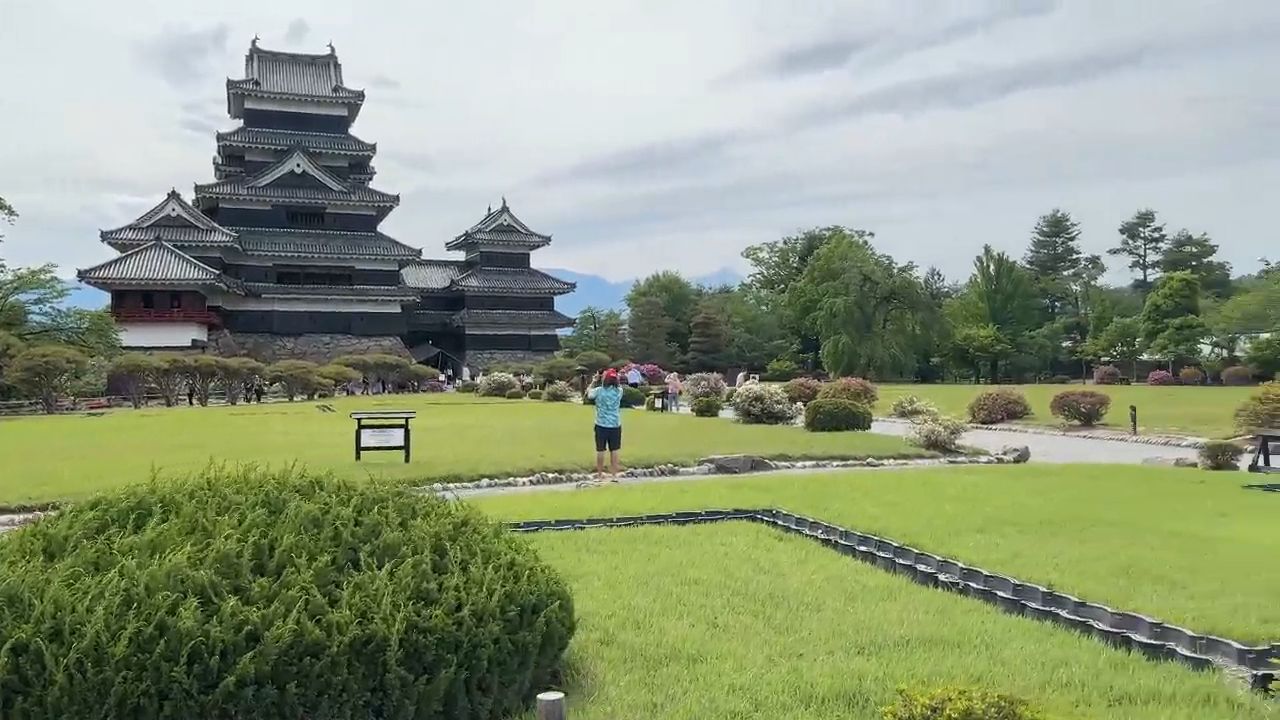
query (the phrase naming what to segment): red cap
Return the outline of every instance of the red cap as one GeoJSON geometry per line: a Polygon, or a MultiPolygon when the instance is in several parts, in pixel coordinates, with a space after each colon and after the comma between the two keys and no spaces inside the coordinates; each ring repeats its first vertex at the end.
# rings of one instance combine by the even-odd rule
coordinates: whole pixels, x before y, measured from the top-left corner
{"type": "Polygon", "coordinates": [[[608,368],[603,374],[603,379],[617,379],[618,375],[618,371],[612,368],[608,368]]]}

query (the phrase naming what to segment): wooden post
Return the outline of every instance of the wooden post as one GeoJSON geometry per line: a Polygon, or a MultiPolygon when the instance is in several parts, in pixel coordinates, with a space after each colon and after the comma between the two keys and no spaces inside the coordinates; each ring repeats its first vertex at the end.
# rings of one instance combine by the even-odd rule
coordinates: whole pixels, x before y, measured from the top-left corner
{"type": "Polygon", "coordinates": [[[1129,409],[1130,413],[1131,433],[1136,435],[1138,431],[1138,418],[1136,405],[1130,405],[1129,409]]]}
{"type": "Polygon", "coordinates": [[[565,720],[566,715],[565,710],[564,693],[559,691],[548,691],[541,693],[537,696],[536,709],[537,720],[565,720]]]}

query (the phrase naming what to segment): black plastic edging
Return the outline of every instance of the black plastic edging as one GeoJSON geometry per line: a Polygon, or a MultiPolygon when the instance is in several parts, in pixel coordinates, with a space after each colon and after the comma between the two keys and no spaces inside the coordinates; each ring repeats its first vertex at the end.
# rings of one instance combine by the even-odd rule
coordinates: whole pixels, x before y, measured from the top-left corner
{"type": "Polygon", "coordinates": [[[847,529],[778,509],[713,509],[598,518],[519,521],[505,524],[512,532],[530,532],[632,527],[650,525],[685,525],[732,521],[756,522],[812,539],[839,552],[891,572],[895,572],[925,586],[953,591],[989,603],[1008,613],[1053,622],[1082,632],[1117,647],[1139,652],[1151,659],[1178,661],[1201,671],[1221,664],[1248,676],[1250,688],[1267,693],[1278,674],[1280,643],[1264,646],[1250,646],[1217,636],[1201,634],[1136,613],[1125,612],[939,556],[927,553],[882,537],[847,529]]]}

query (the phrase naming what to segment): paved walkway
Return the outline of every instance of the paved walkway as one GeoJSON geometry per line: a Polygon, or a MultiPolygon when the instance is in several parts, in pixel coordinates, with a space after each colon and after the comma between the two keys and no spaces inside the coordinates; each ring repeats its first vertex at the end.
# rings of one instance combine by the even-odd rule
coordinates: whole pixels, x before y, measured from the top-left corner
{"type": "MultiPolygon", "coordinates": [[[[1031,450],[1031,462],[1072,463],[1140,463],[1147,458],[1197,458],[1196,449],[1167,446],[1159,446],[1108,440],[1007,431],[968,430],[962,437],[963,444],[994,452],[1008,445],[1026,446],[1031,450]]],[[[901,436],[906,436],[911,426],[906,423],[877,421],[873,423],[872,432],[901,436]]]]}

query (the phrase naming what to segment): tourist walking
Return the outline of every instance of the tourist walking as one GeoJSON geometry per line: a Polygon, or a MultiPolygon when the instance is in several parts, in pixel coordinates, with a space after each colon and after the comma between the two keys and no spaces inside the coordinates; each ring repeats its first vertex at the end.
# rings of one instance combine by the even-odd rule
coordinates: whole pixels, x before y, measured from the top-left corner
{"type": "Polygon", "coordinates": [[[667,375],[665,380],[667,396],[667,409],[672,412],[677,412],[679,408],[679,400],[682,389],[682,384],[681,379],[678,373],[674,371],[667,375]]]}
{"type": "Polygon", "coordinates": [[[638,366],[633,365],[628,371],[626,375],[627,384],[633,388],[638,388],[643,381],[643,376],[638,366]]]}
{"type": "Polygon", "coordinates": [[[471,372],[469,366],[464,364],[461,369],[461,380],[464,384],[471,381],[471,372]]]}
{"type": "Polygon", "coordinates": [[[601,384],[594,378],[587,392],[587,397],[594,402],[595,408],[594,436],[596,449],[596,476],[602,478],[604,471],[604,452],[609,451],[609,469],[611,480],[616,482],[620,467],[620,453],[622,438],[620,411],[622,392],[617,371],[613,369],[607,369],[602,376],[597,376],[601,384]]]}
{"type": "Polygon", "coordinates": [[[745,368],[737,374],[735,382],[735,387],[742,387],[746,382],[747,376],[747,372],[745,368]]]}

